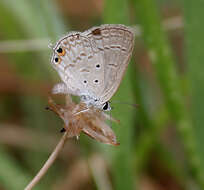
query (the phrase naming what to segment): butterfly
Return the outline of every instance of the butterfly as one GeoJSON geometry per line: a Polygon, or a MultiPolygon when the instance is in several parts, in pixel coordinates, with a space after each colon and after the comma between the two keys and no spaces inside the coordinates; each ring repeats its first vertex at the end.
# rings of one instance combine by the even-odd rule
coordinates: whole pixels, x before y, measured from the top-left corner
{"type": "Polygon", "coordinates": [[[70,32],[59,40],[53,48],[53,54],[51,59],[51,63],[61,78],[62,82],[55,85],[52,91],[55,94],[69,94],[77,96],[86,104],[88,108],[93,107],[101,110],[106,111],[111,109],[109,101],[117,90],[120,84],[131,57],[134,44],[134,29],[123,25],[111,24],[107,24],[92,28],[83,32],[70,32]]]}

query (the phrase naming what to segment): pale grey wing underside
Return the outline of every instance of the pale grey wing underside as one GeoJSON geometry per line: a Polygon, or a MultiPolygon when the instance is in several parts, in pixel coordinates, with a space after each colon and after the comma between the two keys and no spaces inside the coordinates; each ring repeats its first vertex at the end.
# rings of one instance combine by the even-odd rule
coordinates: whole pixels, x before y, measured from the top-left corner
{"type": "Polygon", "coordinates": [[[99,95],[101,104],[110,100],[110,99],[114,94],[119,86],[125,71],[130,60],[134,44],[134,31],[132,28],[121,25],[116,25],[110,24],[112,25],[103,25],[99,27],[95,27],[83,33],[85,35],[89,38],[93,46],[95,46],[103,55],[104,61],[103,59],[104,67],[104,88],[99,95]]]}
{"type": "Polygon", "coordinates": [[[66,92],[77,96],[86,95],[93,99],[100,100],[94,104],[101,105],[109,100],[114,94],[119,86],[128,64],[132,53],[134,42],[134,33],[132,28],[121,25],[116,25],[112,24],[110,25],[103,25],[99,27],[95,27],[82,33],[78,32],[70,33],[59,41],[54,48],[54,53],[51,61],[54,67],[58,72],[61,78],[64,83],[58,84],[54,89],[55,94],[59,92],[64,93],[66,92]],[[60,46],[66,53],[61,57],[57,52],[60,46]],[[56,63],[54,59],[59,56],[59,61],[56,63]]]}
{"type": "MultiPolygon", "coordinates": [[[[81,33],[72,33],[65,37],[60,40],[57,44],[54,49],[54,54],[51,61],[54,67],[58,72],[62,80],[65,84],[67,88],[67,93],[79,96],[84,95],[88,95],[94,98],[97,98],[97,95],[103,91],[104,87],[104,69],[103,56],[103,52],[96,52],[93,48],[89,39],[81,33]],[[55,58],[58,57],[57,50],[59,47],[63,48],[66,52],[64,56],[60,56],[60,63],[55,63],[55,58]]],[[[54,87],[55,92],[59,91],[64,92],[62,89],[63,84],[54,87]]]]}

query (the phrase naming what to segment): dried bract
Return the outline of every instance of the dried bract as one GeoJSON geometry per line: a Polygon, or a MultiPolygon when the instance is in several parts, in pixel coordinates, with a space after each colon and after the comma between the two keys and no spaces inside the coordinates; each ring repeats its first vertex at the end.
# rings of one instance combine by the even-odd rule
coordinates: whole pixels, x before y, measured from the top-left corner
{"type": "Polygon", "coordinates": [[[79,137],[80,133],[83,132],[94,139],[100,142],[107,144],[115,145],[119,145],[119,144],[116,139],[116,137],[113,131],[110,127],[111,126],[107,125],[105,121],[108,119],[112,121],[119,122],[119,121],[114,119],[110,116],[106,114],[101,110],[93,107],[87,107],[85,103],[81,102],[77,104],[72,101],[71,97],[68,94],[66,97],[66,105],[61,105],[55,104],[53,100],[49,97],[48,104],[49,102],[49,109],[56,113],[64,122],[64,127],[67,133],[68,138],[69,137],[75,137],[73,136],[79,137]]]}

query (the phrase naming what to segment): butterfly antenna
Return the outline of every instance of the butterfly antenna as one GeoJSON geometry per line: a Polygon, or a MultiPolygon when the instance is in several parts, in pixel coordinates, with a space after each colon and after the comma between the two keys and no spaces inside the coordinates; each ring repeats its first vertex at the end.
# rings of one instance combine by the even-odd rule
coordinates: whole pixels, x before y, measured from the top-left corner
{"type": "Polygon", "coordinates": [[[141,27],[140,27],[136,25],[132,26],[131,28],[133,32],[136,37],[139,37],[142,33],[141,27]]]}
{"type": "MultiPolygon", "coordinates": [[[[113,123],[111,119],[110,120],[110,126],[112,129],[113,125],[112,127],[113,124],[111,123],[113,123]]],[[[112,118],[111,109],[110,111],[109,115],[110,113],[110,118],[112,118]]]]}
{"type": "Polygon", "coordinates": [[[82,110],[74,114],[75,115],[76,115],[89,111],[89,108],[82,110]]]}
{"type": "Polygon", "coordinates": [[[54,46],[51,42],[48,44],[48,48],[52,49],[53,50],[54,50],[54,46]]]}
{"type": "Polygon", "coordinates": [[[123,102],[115,100],[113,101],[111,101],[111,103],[115,103],[124,104],[130,106],[134,108],[136,108],[140,105],[136,104],[135,104],[127,102],[123,102]]]}

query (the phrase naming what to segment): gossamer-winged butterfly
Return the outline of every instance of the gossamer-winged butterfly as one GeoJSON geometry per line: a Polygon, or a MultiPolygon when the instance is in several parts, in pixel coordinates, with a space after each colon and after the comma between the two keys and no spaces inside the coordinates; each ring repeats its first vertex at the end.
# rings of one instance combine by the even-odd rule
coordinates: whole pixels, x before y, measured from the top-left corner
{"type": "Polygon", "coordinates": [[[50,62],[59,74],[63,82],[59,83],[55,85],[52,92],[55,94],[69,94],[79,96],[84,103],[89,107],[93,106],[94,107],[103,110],[110,110],[109,101],[116,91],[119,86],[132,54],[134,43],[134,32],[133,28],[122,25],[108,24],[110,25],[105,24],[98,27],[94,27],[84,32],[72,32],[60,39],[54,47],[53,50],[54,51],[50,62]]]}

